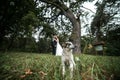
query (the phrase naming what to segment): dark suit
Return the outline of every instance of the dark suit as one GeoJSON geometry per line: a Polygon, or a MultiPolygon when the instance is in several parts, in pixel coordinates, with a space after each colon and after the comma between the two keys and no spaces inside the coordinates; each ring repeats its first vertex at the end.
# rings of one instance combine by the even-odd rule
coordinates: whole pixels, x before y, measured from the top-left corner
{"type": "Polygon", "coordinates": [[[52,49],[52,54],[55,55],[56,55],[56,49],[57,43],[54,39],[51,43],[52,49]]]}

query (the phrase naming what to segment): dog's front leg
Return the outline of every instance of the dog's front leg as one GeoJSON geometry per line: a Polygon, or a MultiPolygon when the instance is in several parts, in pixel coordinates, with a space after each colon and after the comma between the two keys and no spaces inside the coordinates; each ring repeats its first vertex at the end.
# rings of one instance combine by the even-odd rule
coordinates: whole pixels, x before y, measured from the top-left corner
{"type": "Polygon", "coordinates": [[[63,65],[62,68],[62,74],[64,78],[65,72],[65,65],[63,65]]]}
{"type": "Polygon", "coordinates": [[[62,74],[63,78],[65,74],[65,67],[64,58],[62,58],[62,74]]]}
{"type": "Polygon", "coordinates": [[[72,62],[74,68],[76,69],[76,65],[74,60],[74,56],[72,54],[71,58],[72,62]]]}
{"type": "Polygon", "coordinates": [[[74,67],[73,63],[70,63],[70,77],[73,78],[73,65],[74,67]]]}

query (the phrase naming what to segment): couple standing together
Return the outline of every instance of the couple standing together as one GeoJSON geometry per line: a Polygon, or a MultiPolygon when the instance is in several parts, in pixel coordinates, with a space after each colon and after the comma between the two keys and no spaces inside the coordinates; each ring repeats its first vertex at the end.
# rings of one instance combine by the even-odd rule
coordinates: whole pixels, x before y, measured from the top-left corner
{"type": "Polygon", "coordinates": [[[53,36],[52,40],[52,44],[51,42],[52,48],[52,54],[57,56],[61,56],[62,54],[63,49],[62,48],[59,42],[59,40],[57,36],[58,35],[53,35],[52,38],[53,36]]]}

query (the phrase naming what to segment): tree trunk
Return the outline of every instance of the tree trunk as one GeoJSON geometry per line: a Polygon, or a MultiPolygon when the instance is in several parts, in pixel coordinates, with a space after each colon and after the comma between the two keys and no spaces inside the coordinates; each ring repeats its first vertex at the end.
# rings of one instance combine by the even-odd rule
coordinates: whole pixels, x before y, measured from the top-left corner
{"type": "Polygon", "coordinates": [[[77,19],[71,10],[64,4],[60,3],[59,1],[45,0],[40,0],[40,1],[53,5],[57,8],[60,9],[64,16],[65,15],[68,19],[69,17],[70,22],[71,21],[73,28],[71,38],[72,39],[75,46],[74,53],[76,53],[80,54],[81,52],[81,42],[80,44],[81,40],[80,42],[81,34],[81,26],[79,16],[77,19]]]}
{"type": "Polygon", "coordinates": [[[79,16],[76,18],[73,14],[73,12],[69,9],[65,10],[63,12],[66,17],[69,18],[70,22],[71,21],[73,27],[72,32],[71,38],[73,41],[74,46],[75,45],[74,53],[79,53],[80,55],[81,51],[81,40],[80,42],[81,36],[81,25],[79,16]]]}

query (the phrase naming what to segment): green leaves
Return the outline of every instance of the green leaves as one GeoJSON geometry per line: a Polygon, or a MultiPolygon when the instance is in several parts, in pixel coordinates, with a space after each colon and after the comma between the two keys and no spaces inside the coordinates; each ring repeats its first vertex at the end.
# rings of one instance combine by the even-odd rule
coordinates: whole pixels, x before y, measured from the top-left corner
{"type": "Polygon", "coordinates": [[[10,1],[6,0],[8,1],[3,0],[5,1],[2,0],[1,2],[0,9],[1,10],[0,15],[1,16],[0,21],[0,37],[2,38],[9,35],[11,37],[13,35],[17,35],[14,37],[16,37],[22,34],[22,36],[24,35],[31,36],[33,31],[35,31],[35,30],[39,25],[39,20],[37,15],[39,14],[36,7],[37,6],[35,2],[33,1],[35,0],[22,0],[24,1],[19,0],[21,1],[17,0],[19,1],[14,0],[10,1]]]}

